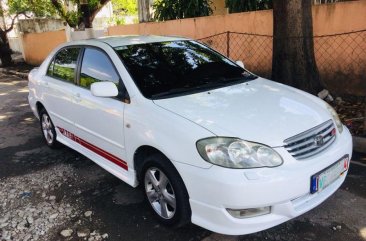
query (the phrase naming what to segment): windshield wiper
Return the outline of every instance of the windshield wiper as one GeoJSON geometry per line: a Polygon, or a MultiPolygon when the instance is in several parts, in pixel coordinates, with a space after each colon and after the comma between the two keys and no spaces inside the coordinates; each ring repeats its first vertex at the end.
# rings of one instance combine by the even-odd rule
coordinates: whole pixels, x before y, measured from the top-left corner
{"type": "Polygon", "coordinates": [[[228,83],[218,82],[210,82],[212,83],[207,83],[202,85],[194,86],[179,88],[174,88],[167,91],[166,91],[152,95],[152,99],[158,99],[166,97],[172,97],[183,94],[191,94],[203,91],[214,89],[220,87],[226,86],[227,84],[228,83]]]}
{"type": "Polygon", "coordinates": [[[167,91],[166,91],[152,95],[152,99],[157,99],[167,97],[173,97],[182,94],[191,94],[206,90],[208,90],[223,86],[223,83],[211,82],[213,83],[208,83],[201,85],[195,86],[191,86],[180,88],[174,88],[167,91]]]}
{"type": "MultiPolygon", "coordinates": [[[[153,99],[158,99],[166,97],[173,97],[182,94],[187,94],[196,93],[201,91],[205,91],[209,90],[228,86],[246,82],[254,79],[258,78],[257,76],[249,74],[251,75],[247,76],[231,78],[219,78],[223,81],[215,82],[210,82],[195,86],[190,86],[179,88],[174,88],[167,91],[166,91],[151,95],[152,100],[153,99]]],[[[217,77],[214,79],[218,79],[217,77]]]]}
{"type": "Polygon", "coordinates": [[[167,91],[166,91],[151,95],[152,99],[157,99],[165,97],[168,97],[180,94],[191,91],[192,89],[192,87],[184,87],[182,88],[174,88],[167,91]]]}

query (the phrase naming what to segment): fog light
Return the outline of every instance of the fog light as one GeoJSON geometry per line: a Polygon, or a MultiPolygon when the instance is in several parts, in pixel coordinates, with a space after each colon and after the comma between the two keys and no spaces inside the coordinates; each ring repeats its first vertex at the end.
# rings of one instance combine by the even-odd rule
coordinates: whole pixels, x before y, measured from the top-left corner
{"type": "Polygon", "coordinates": [[[271,211],[271,207],[269,206],[267,207],[256,208],[242,209],[228,209],[226,210],[230,213],[229,214],[236,218],[249,218],[264,215],[269,214],[271,211]]]}

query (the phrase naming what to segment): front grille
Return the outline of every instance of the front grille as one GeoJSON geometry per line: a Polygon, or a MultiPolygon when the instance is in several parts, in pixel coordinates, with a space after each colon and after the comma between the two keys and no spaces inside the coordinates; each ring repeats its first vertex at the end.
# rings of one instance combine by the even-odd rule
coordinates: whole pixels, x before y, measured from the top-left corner
{"type": "Polygon", "coordinates": [[[304,159],[316,154],[322,151],[332,144],[335,139],[336,134],[336,130],[334,124],[332,120],[329,120],[311,129],[289,138],[284,141],[286,150],[296,159],[304,159]]]}

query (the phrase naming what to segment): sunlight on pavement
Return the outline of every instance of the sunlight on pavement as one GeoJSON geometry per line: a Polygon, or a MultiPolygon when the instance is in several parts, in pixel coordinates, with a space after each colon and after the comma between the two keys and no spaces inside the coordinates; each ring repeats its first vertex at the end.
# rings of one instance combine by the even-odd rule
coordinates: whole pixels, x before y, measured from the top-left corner
{"type": "Polygon", "coordinates": [[[27,89],[22,89],[17,91],[19,93],[26,93],[30,91],[27,89]]]}
{"type": "Polygon", "coordinates": [[[29,106],[29,104],[28,103],[24,103],[24,104],[17,105],[17,107],[22,107],[29,106]]]}
{"type": "Polygon", "coordinates": [[[28,122],[32,122],[36,119],[34,118],[28,117],[23,120],[24,121],[28,122]]]}
{"type": "Polygon", "coordinates": [[[359,233],[362,239],[363,238],[365,241],[366,239],[366,227],[364,227],[360,229],[359,233]]]}
{"type": "Polygon", "coordinates": [[[9,82],[4,82],[0,83],[0,87],[1,86],[3,85],[4,86],[11,86],[15,85],[20,81],[13,81],[9,82]]]}

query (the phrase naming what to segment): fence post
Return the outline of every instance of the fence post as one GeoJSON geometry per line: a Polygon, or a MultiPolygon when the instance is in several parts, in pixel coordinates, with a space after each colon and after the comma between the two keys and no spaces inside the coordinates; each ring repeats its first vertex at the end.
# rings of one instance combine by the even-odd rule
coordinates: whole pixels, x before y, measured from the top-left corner
{"type": "Polygon", "coordinates": [[[226,45],[227,49],[227,54],[226,54],[229,59],[230,55],[230,31],[227,31],[227,41],[226,45]]]}

